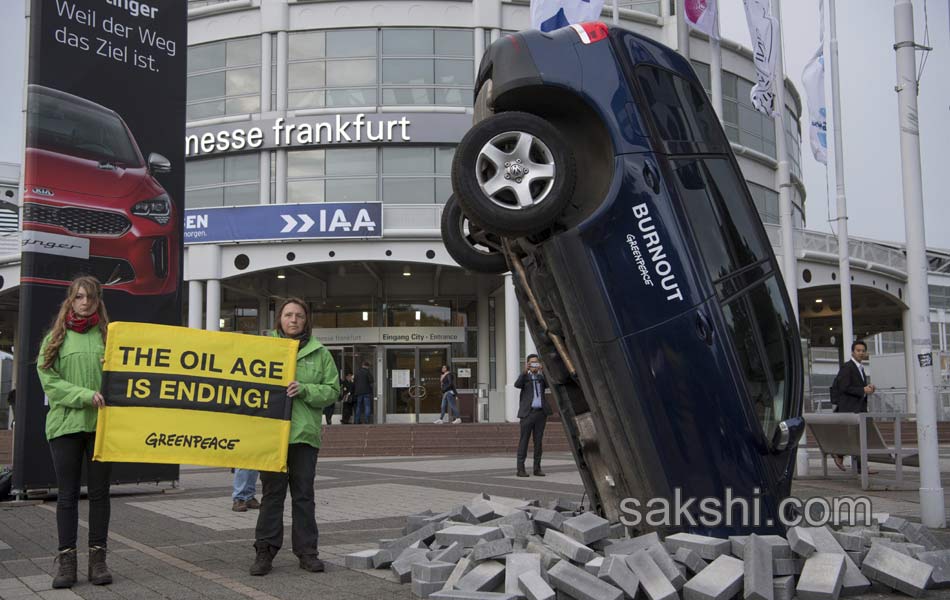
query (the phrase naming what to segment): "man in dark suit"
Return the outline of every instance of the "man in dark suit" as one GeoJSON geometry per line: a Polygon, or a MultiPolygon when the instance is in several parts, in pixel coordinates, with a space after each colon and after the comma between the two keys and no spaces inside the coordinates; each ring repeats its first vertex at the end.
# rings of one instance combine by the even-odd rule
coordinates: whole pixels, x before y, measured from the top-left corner
{"type": "MultiPolygon", "coordinates": [[[[837,393],[837,404],[834,412],[849,413],[860,413],[867,412],[868,402],[867,395],[875,392],[875,386],[869,383],[862,362],[868,358],[867,344],[861,340],[857,340],[851,346],[851,359],[842,365],[835,379],[835,385],[837,393]]],[[[834,460],[839,469],[844,470],[843,456],[835,455],[834,460]]],[[[852,457],[860,473],[862,466],[858,457],[852,457]]]]}
{"type": "Polygon", "coordinates": [[[520,395],[519,409],[517,415],[520,420],[520,437],[517,455],[517,477],[528,477],[525,467],[529,437],[533,437],[534,447],[534,467],[533,472],[535,476],[545,476],[540,466],[542,453],[542,443],[547,417],[551,415],[552,411],[545,401],[544,396],[547,387],[538,355],[532,353],[527,357],[525,370],[517,379],[513,386],[521,390],[520,395]]]}
{"type": "Polygon", "coordinates": [[[355,423],[358,424],[362,423],[367,424],[371,424],[373,386],[374,384],[374,378],[370,370],[370,365],[369,361],[363,361],[354,378],[352,393],[356,400],[356,408],[355,423]]]}

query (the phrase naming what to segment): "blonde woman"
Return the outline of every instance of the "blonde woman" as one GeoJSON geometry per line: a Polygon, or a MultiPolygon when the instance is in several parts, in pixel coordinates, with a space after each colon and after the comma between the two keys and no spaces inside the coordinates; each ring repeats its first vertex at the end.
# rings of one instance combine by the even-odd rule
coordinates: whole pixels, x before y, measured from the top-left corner
{"type": "Polygon", "coordinates": [[[77,582],[77,556],[78,504],[80,492],[82,467],[86,464],[89,507],[89,552],[88,577],[91,584],[102,585],[112,583],[112,576],[106,564],[106,547],[110,514],[110,463],[92,462],[98,411],[106,403],[100,391],[102,379],[102,362],[108,325],[108,316],[102,300],[101,283],[95,277],[83,276],[73,280],[50,330],[43,340],[37,361],[38,376],[50,406],[46,421],[46,436],[50,444],[57,481],[58,496],[56,513],[59,545],[57,557],[58,570],[51,585],[55,588],[70,588],[77,582]]]}

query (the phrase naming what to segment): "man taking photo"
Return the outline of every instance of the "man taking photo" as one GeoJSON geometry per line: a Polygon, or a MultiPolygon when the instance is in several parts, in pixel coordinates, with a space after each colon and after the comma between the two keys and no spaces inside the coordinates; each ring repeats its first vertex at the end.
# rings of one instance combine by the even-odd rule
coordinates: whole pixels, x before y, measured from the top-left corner
{"type": "Polygon", "coordinates": [[[520,420],[520,437],[517,455],[517,477],[528,477],[525,467],[529,437],[533,437],[534,447],[534,467],[533,472],[535,476],[545,476],[540,466],[542,453],[542,443],[547,417],[553,413],[543,398],[547,387],[538,354],[531,354],[527,357],[525,369],[515,382],[514,386],[521,390],[519,408],[517,415],[520,420]]]}

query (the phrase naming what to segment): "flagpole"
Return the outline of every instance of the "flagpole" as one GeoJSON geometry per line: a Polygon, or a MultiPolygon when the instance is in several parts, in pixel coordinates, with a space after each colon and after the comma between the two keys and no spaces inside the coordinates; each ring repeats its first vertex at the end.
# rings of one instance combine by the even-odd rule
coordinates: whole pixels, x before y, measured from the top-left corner
{"type": "Polygon", "coordinates": [[[719,38],[720,33],[719,26],[719,11],[717,6],[714,25],[714,35],[709,36],[710,50],[711,54],[710,63],[710,76],[711,98],[715,112],[722,121],[723,114],[722,79],[722,61],[721,46],[719,38]]]}
{"type": "Polygon", "coordinates": [[[777,184],[779,189],[780,223],[782,238],[783,274],[787,291],[797,323],[799,318],[799,311],[797,289],[797,259],[794,245],[793,218],[793,205],[791,197],[791,184],[784,123],[785,107],[785,95],[783,54],[782,49],[781,0],[771,0],[771,11],[776,23],[774,50],[777,54],[775,64],[774,86],[775,102],[773,119],[775,130],[777,161],[778,165],[777,176],[777,184]]]}
{"type": "Polygon", "coordinates": [[[828,0],[829,16],[832,97],[833,133],[834,143],[837,221],[840,296],[841,302],[841,336],[843,356],[847,358],[853,338],[853,324],[847,208],[845,189],[845,184],[841,110],[840,99],[838,42],[836,30],[836,0],[828,0]]]}

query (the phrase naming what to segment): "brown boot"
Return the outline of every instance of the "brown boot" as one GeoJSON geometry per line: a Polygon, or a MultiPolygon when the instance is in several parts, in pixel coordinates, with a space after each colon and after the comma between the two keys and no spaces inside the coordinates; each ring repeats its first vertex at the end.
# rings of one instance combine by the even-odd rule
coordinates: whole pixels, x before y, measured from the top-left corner
{"type": "Polygon", "coordinates": [[[52,586],[55,589],[70,588],[77,583],[77,553],[75,548],[60,551],[54,559],[54,563],[58,562],[58,568],[57,573],[53,579],[52,586]]]}
{"type": "Polygon", "coordinates": [[[113,577],[106,564],[106,548],[99,546],[92,546],[89,550],[88,577],[89,581],[94,585],[107,585],[113,583],[113,577]]]}

